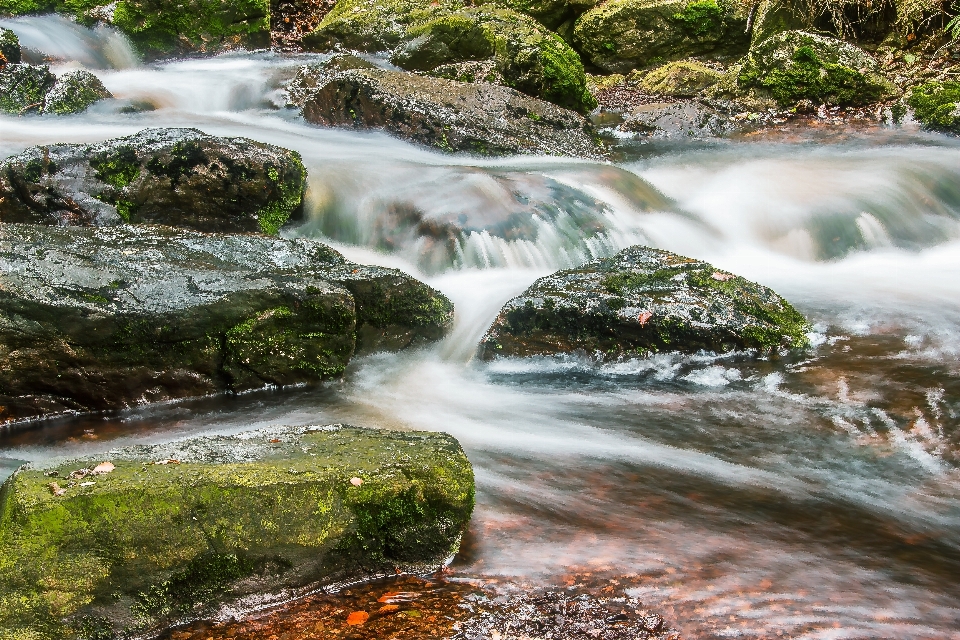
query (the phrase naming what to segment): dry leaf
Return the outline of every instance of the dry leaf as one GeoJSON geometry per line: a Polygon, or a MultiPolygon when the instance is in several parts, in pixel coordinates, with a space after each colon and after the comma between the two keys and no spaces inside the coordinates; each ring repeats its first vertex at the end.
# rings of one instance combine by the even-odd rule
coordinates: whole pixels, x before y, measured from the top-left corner
{"type": "Polygon", "coordinates": [[[354,486],[358,486],[357,487],[361,486],[363,482],[361,478],[357,477],[353,477],[350,479],[350,483],[354,486]]]}
{"type": "Polygon", "coordinates": [[[643,311],[638,317],[638,321],[641,326],[645,326],[645,325],[653,316],[652,312],[647,311],[643,311]]]}
{"type": "Polygon", "coordinates": [[[355,611],[350,613],[347,619],[347,625],[361,625],[365,623],[369,618],[369,614],[364,611],[355,611]]]}
{"type": "Polygon", "coordinates": [[[78,479],[82,478],[92,472],[88,469],[80,469],[71,472],[68,477],[71,479],[78,479]]]}
{"type": "Polygon", "coordinates": [[[167,460],[162,460],[154,462],[153,464],[158,465],[176,464],[180,464],[180,461],[172,459],[165,459],[167,460]]]}
{"type": "Polygon", "coordinates": [[[278,439],[272,439],[268,442],[273,443],[279,443],[282,441],[278,439]]]}
{"type": "Polygon", "coordinates": [[[399,610],[399,605],[393,604],[386,604],[381,607],[377,612],[383,614],[393,612],[399,610]]]}
{"type": "Polygon", "coordinates": [[[66,489],[60,487],[57,482],[53,482],[48,485],[49,489],[50,487],[51,493],[55,496],[61,496],[66,493],[66,489]]]}
{"type": "Polygon", "coordinates": [[[115,469],[115,465],[109,461],[105,461],[97,465],[91,472],[91,474],[99,475],[111,473],[115,469]]]}
{"type": "Polygon", "coordinates": [[[720,272],[714,272],[711,277],[716,280],[723,282],[731,279],[735,277],[733,274],[724,273],[720,272]]]}

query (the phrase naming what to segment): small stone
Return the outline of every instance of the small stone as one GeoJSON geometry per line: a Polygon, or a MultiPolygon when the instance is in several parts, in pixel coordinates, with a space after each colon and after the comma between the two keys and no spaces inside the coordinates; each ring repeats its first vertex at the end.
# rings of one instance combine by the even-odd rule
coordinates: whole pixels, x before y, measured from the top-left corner
{"type": "Polygon", "coordinates": [[[357,477],[353,477],[350,479],[350,483],[354,486],[358,487],[362,485],[363,481],[361,478],[357,477]]]}
{"type": "Polygon", "coordinates": [[[110,473],[115,470],[115,466],[112,462],[106,461],[97,465],[91,472],[91,474],[96,475],[101,475],[110,473]]]}
{"type": "Polygon", "coordinates": [[[53,495],[58,497],[63,495],[66,493],[66,489],[60,487],[58,483],[53,482],[48,485],[50,490],[53,495]]]}

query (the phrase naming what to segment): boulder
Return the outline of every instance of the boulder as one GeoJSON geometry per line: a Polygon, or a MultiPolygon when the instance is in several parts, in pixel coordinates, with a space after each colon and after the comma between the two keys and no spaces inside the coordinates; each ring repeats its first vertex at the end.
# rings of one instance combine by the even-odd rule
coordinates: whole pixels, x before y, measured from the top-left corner
{"type": "Polygon", "coordinates": [[[352,264],[324,244],[308,240],[285,240],[257,235],[208,234],[149,225],[90,228],[5,224],[0,235],[0,423],[20,422],[66,412],[110,410],[161,400],[314,382],[340,375],[355,349],[401,348],[441,337],[452,322],[452,305],[443,295],[400,271],[352,264]]]}
{"type": "Polygon", "coordinates": [[[301,216],[306,173],[298,153],[243,138],[218,138],[193,129],[147,129],[137,134],[92,145],[62,144],[32,148],[1,163],[0,171],[0,222],[105,226],[126,223],[157,223],[217,232],[261,232],[274,235],[289,219],[301,216]]]}
{"type": "Polygon", "coordinates": [[[22,60],[19,39],[14,31],[0,27],[0,56],[3,56],[0,60],[0,68],[6,64],[19,64],[22,60]]]}
{"type": "Polygon", "coordinates": [[[303,45],[310,50],[328,51],[339,47],[369,52],[390,53],[392,62],[401,68],[464,80],[468,78],[450,66],[465,62],[487,62],[487,71],[468,79],[494,82],[586,114],[597,105],[587,89],[584,69],[579,57],[562,39],[528,16],[497,6],[464,7],[455,0],[433,4],[425,0],[341,0],[315,31],[303,39],[303,45]]]}
{"type": "Polygon", "coordinates": [[[960,82],[931,82],[913,88],[907,101],[914,112],[914,117],[926,127],[930,129],[956,133],[960,133],[960,82]]]}
{"type": "Polygon", "coordinates": [[[692,56],[740,56],[748,49],[749,37],[745,32],[746,16],[735,5],[711,0],[610,0],[589,11],[579,18],[574,26],[573,39],[578,49],[594,66],[609,72],[622,73],[692,56]]]}
{"type": "Polygon", "coordinates": [[[474,473],[457,440],[446,434],[332,426],[276,427],[229,436],[200,437],[164,444],[115,449],[102,456],[21,468],[0,488],[0,637],[22,640],[74,640],[143,637],[168,626],[215,614],[226,605],[240,610],[282,602],[319,586],[373,578],[403,570],[424,573],[437,570],[456,552],[474,506],[474,473]]]}
{"type": "Polygon", "coordinates": [[[756,5],[751,26],[751,46],[755,46],[765,39],[782,32],[808,29],[812,27],[810,15],[806,15],[802,4],[792,2],[788,0],[761,0],[756,5]]]}
{"type": "Polygon", "coordinates": [[[474,84],[381,69],[354,69],[330,73],[323,68],[303,67],[291,87],[291,95],[298,95],[306,120],[328,126],[383,129],[402,138],[448,151],[463,151],[486,155],[521,153],[597,157],[601,152],[591,124],[579,114],[502,86],[482,83],[474,84]]]}
{"type": "Polygon", "coordinates": [[[817,104],[828,104],[842,106],[857,106],[878,102],[892,91],[892,85],[883,76],[876,61],[866,52],[852,44],[830,37],[802,31],[787,31],[772,36],[755,45],[743,59],[737,81],[741,90],[755,90],[774,99],[782,106],[794,106],[798,101],[809,100],[817,104]]]}
{"type": "Polygon", "coordinates": [[[84,111],[91,105],[103,99],[114,97],[96,76],[86,70],[75,70],[61,75],[45,96],[43,109],[44,113],[52,113],[60,115],[79,113],[84,111]]]}
{"type": "Polygon", "coordinates": [[[697,61],[690,60],[672,62],[654,69],[643,75],[639,81],[639,88],[646,93],[664,95],[675,97],[691,97],[712,86],[719,82],[722,76],[720,72],[697,61]]]}
{"type": "Polygon", "coordinates": [[[20,114],[33,110],[40,112],[43,108],[45,97],[56,82],[56,76],[50,72],[47,66],[38,66],[26,64],[8,64],[0,68],[0,111],[13,114],[20,114]]]}
{"type": "Polygon", "coordinates": [[[604,359],[669,351],[692,353],[703,350],[720,353],[738,349],[766,350],[806,346],[808,325],[802,315],[772,290],[699,261],[654,248],[633,246],[613,256],[541,278],[519,296],[509,301],[480,342],[479,356],[487,360],[500,356],[534,356],[579,351],[604,359]]]}

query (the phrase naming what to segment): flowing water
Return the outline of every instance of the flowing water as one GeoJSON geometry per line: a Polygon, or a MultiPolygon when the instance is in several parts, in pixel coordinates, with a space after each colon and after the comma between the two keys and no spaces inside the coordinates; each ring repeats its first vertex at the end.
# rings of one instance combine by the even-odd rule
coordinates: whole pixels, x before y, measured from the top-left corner
{"type": "Polygon", "coordinates": [[[130,443],[246,429],[260,425],[347,422],[358,425],[447,431],[459,439],[475,466],[479,498],[470,533],[455,566],[458,574],[526,584],[568,584],[584,575],[612,581],[661,611],[687,637],[960,638],[960,161],[958,141],[911,132],[879,131],[829,143],[819,138],[631,148],[617,165],[532,157],[490,160],[441,155],[380,134],[316,128],[283,107],[282,86],[300,64],[319,57],[250,52],[140,66],[121,37],[107,30],[91,32],[64,21],[35,18],[2,22],[57,71],[82,65],[94,70],[116,97],[77,117],[0,116],[0,153],[7,155],[39,143],[96,141],[153,126],[190,126],[218,135],[243,136],[299,150],[310,173],[306,225],[289,233],[328,241],[354,260],[403,268],[447,294],[457,306],[456,325],[443,343],[416,351],[356,359],[343,380],[317,388],[257,393],[130,409],[119,414],[57,420],[0,435],[0,476],[22,461],[99,451],[130,443]],[[671,356],[602,364],[576,357],[475,362],[471,354],[501,305],[541,275],[641,242],[699,258],[774,288],[797,306],[814,324],[809,353],[773,358],[671,356]]]}

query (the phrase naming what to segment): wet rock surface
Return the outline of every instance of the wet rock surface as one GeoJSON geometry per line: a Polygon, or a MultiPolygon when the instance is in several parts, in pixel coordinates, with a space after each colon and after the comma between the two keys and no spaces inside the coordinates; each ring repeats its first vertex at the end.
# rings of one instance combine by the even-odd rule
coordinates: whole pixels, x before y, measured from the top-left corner
{"type": "Polygon", "coordinates": [[[217,138],[193,129],[147,129],[138,134],[91,145],[65,144],[35,147],[0,163],[0,221],[81,226],[106,226],[124,223],[158,223],[207,231],[276,233],[289,219],[301,216],[306,173],[298,153],[244,138],[217,138]]]}
{"type": "Polygon", "coordinates": [[[310,427],[275,427],[229,436],[200,437],[164,444],[115,449],[97,458],[61,461],[21,469],[3,484],[0,499],[0,626],[14,637],[40,640],[127,637],[220,612],[224,606],[237,611],[289,600],[306,589],[406,570],[425,572],[436,570],[456,549],[473,508],[474,484],[472,467],[454,437],[425,432],[407,433],[331,425],[310,427]]]}
{"type": "Polygon", "coordinates": [[[306,120],[318,124],[366,129],[383,129],[399,137],[448,151],[470,152],[483,155],[534,154],[598,157],[602,154],[591,124],[579,114],[502,86],[481,83],[471,84],[382,69],[354,69],[330,72],[322,67],[303,67],[291,87],[291,95],[298,95],[306,120]]]}
{"type": "Polygon", "coordinates": [[[357,265],[316,241],[271,239],[262,236],[205,234],[151,226],[128,226],[88,229],[8,224],[0,239],[0,422],[18,422],[66,412],[108,410],[149,402],[231,391],[314,382],[340,375],[355,350],[396,349],[441,337],[452,322],[452,305],[443,295],[397,270],[357,265]]]}
{"type": "Polygon", "coordinates": [[[634,246],[615,255],[539,279],[522,294],[507,303],[481,341],[478,355],[487,360],[500,356],[532,356],[578,351],[603,359],[670,351],[690,353],[700,351],[725,352],[737,349],[769,350],[784,347],[803,347],[806,343],[807,324],[803,316],[772,290],[716,268],[706,263],[653,248],[634,246]]]}
{"type": "Polygon", "coordinates": [[[29,111],[42,111],[45,97],[56,83],[56,76],[49,71],[48,67],[25,64],[7,64],[0,71],[0,109],[6,113],[17,114],[25,113],[29,111]]]}
{"type": "Polygon", "coordinates": [[[45,97],[43,109],[44,113],[51,113],[59,115],[81,113],[94,103],[104,99],[113,98],[112,94],[94,74],[84,70],[75,70],[61,75],[45,97]]]}

